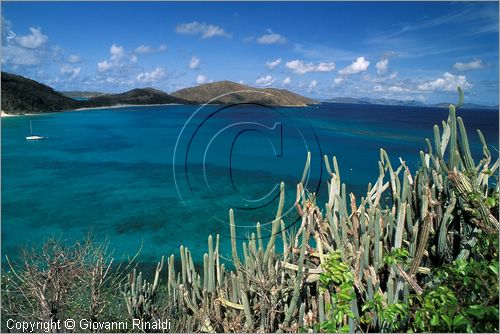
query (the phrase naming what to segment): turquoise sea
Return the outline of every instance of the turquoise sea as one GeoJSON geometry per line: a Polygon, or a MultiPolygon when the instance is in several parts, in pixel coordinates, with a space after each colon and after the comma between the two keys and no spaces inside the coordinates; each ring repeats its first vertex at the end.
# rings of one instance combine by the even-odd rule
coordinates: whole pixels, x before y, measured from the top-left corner
{"type": "MultiPolygon", "coordinates": [[[[303,108],[271,108],[254,105],[232,107],[212,106],[206,107],[173,105],[113,108],[2,118],[1,131],[1,191],[2,254],[15,258],[22,247],[37,246],[49,236],[56,236],[67,242],[82,238],[91,231],[96,240],[108,240],[116,258],[133,255],[141,248],[140,261],[151,264],[163,255],[177,254],[180,244],[187,245],[199,262],[207,248],[207,235],[220,233],[222,255],[230,256],[228,209],[234,208],[239,238],[243,239],[253,231],[256,222],[260,221],[267,231],[277,208],[280,181],[285,182],[286,195],[285,218],[288,228],[293,229],[297,216],[293,208],[296,184],[300,181],[307,151],[312,153],[311,171],[307,179],[307,190],[319,193],[320,208],[326,200],[326,175],[321,155],[336,156],[339,162],[341,178],[349,192],[363,195],[369,182],[375,181],[378,173],[379,148],[385,148],[395,165],[402,157],[413,171],[419,167],[419,150],[425,150],[424,138],[433,138],[432,126],[447,118],[447,109],[323,103],[318,106],[303,108]],[[29,142],[24,139],[29,133],[30,119],[35,134],[44,136],[45,140],[29,142]]],[[[494,154],[498,154],[498,110],[464,110],[457,111],[465,122],[474,152],[481,153],[475,129],[481,129],[494,154]]]]}

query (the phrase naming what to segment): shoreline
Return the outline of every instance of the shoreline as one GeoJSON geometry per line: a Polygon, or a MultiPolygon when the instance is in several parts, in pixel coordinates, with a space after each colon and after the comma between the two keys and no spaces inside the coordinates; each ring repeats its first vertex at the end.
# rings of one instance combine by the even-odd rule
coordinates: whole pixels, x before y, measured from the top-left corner
{"type": "Polygon", "coordinates": [[[42,112],[36,113],[14,114],[9,114],[2,110],[1,115],[2,118],[24,116],[33,116],[50,114],[63,112],[84,111],[90,110],[111,109],[116,109],[130,107],[142,107],[163,106],[182,105],[184,104],[172,103],[165,104],[146,104],[142,105],[126,104],[115,105],[111,106],[93,107],[88,107],[75,109],[71,109],[58,111],[42,112]]]}
{"type": "Polygon", "coordinates": [[[22,115],[13,114],[9,114],[5,112],[2,109],[1,114],[1,118],[21,116],[22,115]]]}
{"type": "Polygon", "coordinates": [[[128,107],[141,107],[162,106],[170,106],[179,105],[183,105],[185,104],[173,103],[168,103],[164,104],[144,104],[140,105],[128,104],[122,104],[110,106],[94,107],[88,107],[75,109],[67,110],[63,110],[66,111],[82,111],[89,110],[110,109],[114,109],[128,107]]]}

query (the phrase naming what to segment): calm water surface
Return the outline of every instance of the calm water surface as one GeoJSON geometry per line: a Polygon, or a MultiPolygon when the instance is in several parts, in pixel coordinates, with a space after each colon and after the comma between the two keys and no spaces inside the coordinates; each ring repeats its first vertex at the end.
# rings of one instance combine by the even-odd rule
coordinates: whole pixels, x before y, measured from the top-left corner
{"type": "MultiPolygon", "coordinates": [[[[97,240],[108,239],[116,257],[132,255],[142,247],[141,261],[151,262],[177,251],[181,244],[187,245],[199,262],[206,251],[208,234],[219,233],[223,255],[230,256],[229,228],[227,215],[229,208],[235,208],[239,236],[243,239],[252,232],[256,222],[260,221],[267,230],[275,212],[280,181],[286,182],[286,223],[292,227],[297,217],[292,207],[296,184],[300,181],[307,151],[312,151],[311,171],[308,176],[307,189],[319,192],[320,208],[326,200],[326,178],[321,155],[336,156],[339,162],[342,181],[347,184],[348,191],[363,194],[368,182],[375,182],[378,172],[379,148],[385,148],[395,165],[401,156],[413,171],[419,166],[419,150],[425,150],[425,138],[433,138],[432,126],[447,118],[447,109],[332,104],[324,104],[307,108],[267,108],[253,105],[228,108],[184,106],[129,107],[15,117],[2,119],[2,205],[2,253],[15,258],[22,246],[35,246],[51,235],[70,242],[81,238],[91,230],[97,240]],[[29,133],[30,118],[35,134],[47,137],[43,141],[29,142],[24,139],[29,133]]],[[[474,152],[481,152],[475,129],[481,129],[488,143],[498,149],[498,111],[462,110],[457,113],[464,118],[474,152]]]]}

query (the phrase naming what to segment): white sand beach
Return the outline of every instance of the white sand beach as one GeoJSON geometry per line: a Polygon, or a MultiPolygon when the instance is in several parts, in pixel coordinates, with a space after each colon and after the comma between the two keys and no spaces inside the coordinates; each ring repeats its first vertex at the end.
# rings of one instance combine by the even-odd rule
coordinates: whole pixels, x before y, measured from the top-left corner
{"type": "Polygon", "coordinates": [[[91,110],[108,109],[112,109],[128,107],[141,107],[160,106],[168,106],[177,105],[181,105],[183,104],[173,103],[169,103],[165,104],[146,104],[142,105],[126,104],[122,104],[110,106],[96,107],[92,107],[80,108],[72,110],[67,110],[70,111],[78,111],[91,110]]]}
{"type": "Polygon", "coordinates": [[[2,111],[1,110],[1,115],[2,119],[4,117],[14,117],[19,115],[17,115],[7,114],[6,112],[2,111]]]}

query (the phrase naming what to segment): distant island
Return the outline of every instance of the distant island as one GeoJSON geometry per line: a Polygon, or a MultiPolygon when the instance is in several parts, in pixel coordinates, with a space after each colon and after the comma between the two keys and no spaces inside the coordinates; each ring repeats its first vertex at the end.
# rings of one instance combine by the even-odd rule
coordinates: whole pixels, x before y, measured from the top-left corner
{"type": "MultiPolygon", "coordinates": [[[[448,103],[426,104],[419,101],[413,100],[399,100],[382,98],[378,99],[368,98],[337,97],[336,97],[335,98],[324,100],[323,102],[333,103],[354,104],[361,104],[384,105],[400,106],[421,107],[448,108],[450,104],[448,103]]],[[[464,103],[461,108],[470,109],[487,109],[498,110],[499,106],[489,106],[470,103],[464,103]]]]}
{"type": "Polygon", "coordinates": [[[318,103],[318,102],[286,90],[270,88],[260,89],[228,81],[214,82],[180,90],[170,94],[154,88],[137,88],[120,94],[107,94],[95,92],[59,92],[48,86],[33,80],[18,75],[1,72],[1,108],[2,112],[13,115],[61,111],[68,110],[125,105],[193,104],[202,104],[206,103],[219,104],[254,103],[277,106],[305,106],[318,103]]]}

